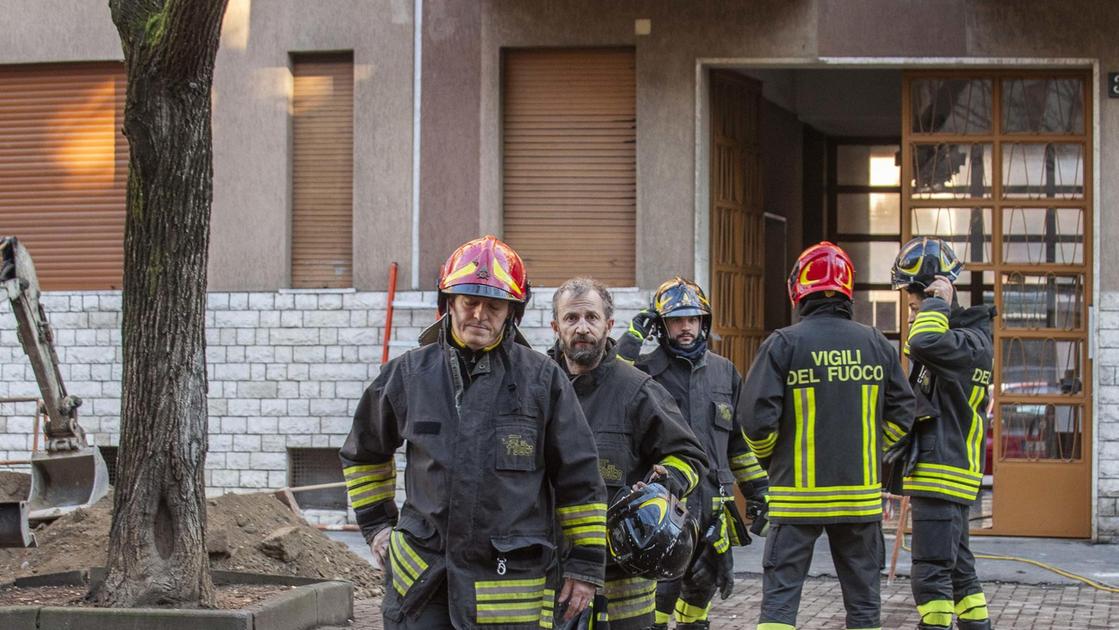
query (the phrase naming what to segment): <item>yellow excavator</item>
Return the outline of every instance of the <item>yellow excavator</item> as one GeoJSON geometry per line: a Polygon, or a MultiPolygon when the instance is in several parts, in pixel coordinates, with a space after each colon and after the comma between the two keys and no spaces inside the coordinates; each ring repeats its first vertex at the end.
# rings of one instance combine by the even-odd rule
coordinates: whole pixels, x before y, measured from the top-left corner
{"type": "Polygon", "coordinates": [[[36,543],[30,525],[53,520],[75,509],[93,504],[106,495],[108,488],[108,470],[99,450],[89,444],[78,420],[79,397],[67,393],[59,368],[59,362],[53,344],[53,333],[39,299],[40,289],[31,256],[15,237],[0,237],[0,292],[9,300],[17,325],[19,341],[28,357],[39,387],[46,421],[44,431],[45,449],[32,453],[30,490],[26,500],[0,501],[0,547],[33,547],[36,543]]]}

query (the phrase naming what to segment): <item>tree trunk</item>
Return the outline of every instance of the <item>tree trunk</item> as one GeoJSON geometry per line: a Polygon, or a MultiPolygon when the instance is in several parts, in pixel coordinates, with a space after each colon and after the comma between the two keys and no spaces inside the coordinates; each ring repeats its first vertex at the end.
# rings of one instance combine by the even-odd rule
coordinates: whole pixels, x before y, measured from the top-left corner
{"type": "Polygon", "coordinates": [[[106,582],[90,597],[103,604],[122,607],[162,605],[212,607],[213,592],[204,540],[205,508],[204,466],[208,432],[204,323],[209,226],[212,195],[211,87],[221,22],[227,0],[110,0],[111,15],[121,37],[129,77],[123,129],[131,147],[126,220],[122,339],[124,352],[120,443],[106,582]]]}

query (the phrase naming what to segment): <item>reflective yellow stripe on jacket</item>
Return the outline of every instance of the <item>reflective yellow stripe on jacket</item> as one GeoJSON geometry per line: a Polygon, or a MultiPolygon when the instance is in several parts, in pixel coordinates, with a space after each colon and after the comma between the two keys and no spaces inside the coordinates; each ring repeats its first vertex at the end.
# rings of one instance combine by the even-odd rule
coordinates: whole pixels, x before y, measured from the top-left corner
{"type": "Polygon", "coordinates": [[[979,409],[985,397],[986,390],[983,385],[973,386],[969,401],[972,418],[965,444],[968,463],[967,469],[950,465],[918,462],[912,475],[903,479],[903,493],[937,497],[940,496],[971,501],[977,497],[983,479],[982,468],[984,429],[983,417],[979,409]]]}
{"type": "Polygon", "coordinates": [[[394,460],[390,459],[385,462],[377,464],[348,466],[343,469],[347,490],[351,505],[355,509],[381,501],[394,499],[395,493],[395,481],[396,473],[394,460]]]}
{"type": "Polygon", "coordinates": [[[753,440],[746,436],[746,441],[751,451],[755,454],[757,458],[765,459],[772,456],[778,437],[777,433],[773,432],[757,440],[753,440]]]}
{"type": "Polygon", "coordinates": [[[730,466],[738,484],[746,484],[752,481],[767,478],[767,473],[758,462],[756,456],[751,452],[745,452],[731,458],[730,462],[730,466]]]}
{"type": "Polygon", "coordinates": [[[876,415],[879,386],[863,384],[861,388],[862,434],[863,484],[867,486],[878,484],[877,420],[876,415]]]}
{"type": "Polygon", "coordinates": [[[678,457],[670,455],[661,460],[660,465],[678,472],[685,478],[688,485],[683,495],[687,495],[698,485],[699,477],[692,467],[678,457]]]}
{"type": "Polygon", "coordinates": [[[606,546],[606,516],[607,506],[603,503],[590,503],[570,506],[559,507],[557,511],[563,534],[573,545],[594,546],[606,546]]]}
{"type": "Polygon", "coordinates": [[[493,624],[512,624],[537,623],[543,628],[551,628],[554,615],[555,589],[545,588],[545,577],[531,579],[519,579],[484,581],[475,582],[475,597],[477,609],[477,622],[484,625],[493,624]]]}
{"type": "Polygon", "coordinates": [[[795,419],[795,431],[794,472],[795,486],[799,488],[811,488],[816,486],[815,471],[815,389],[811,387],[797,389],[793,391],[795,419]]]}
{"type": "Polygon", "coordinates": [[[657,582],[646,578],[625,578],[617,580],[608,580],[603,590],[607,600],[607,609],[608,619],[613,622],[648,614],[654,611],[657,582]]]}

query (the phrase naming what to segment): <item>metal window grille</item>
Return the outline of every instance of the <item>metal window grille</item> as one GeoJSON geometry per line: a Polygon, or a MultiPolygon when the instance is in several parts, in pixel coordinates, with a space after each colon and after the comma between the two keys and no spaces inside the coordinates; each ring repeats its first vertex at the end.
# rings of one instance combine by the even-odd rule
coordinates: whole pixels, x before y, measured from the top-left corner
{"type": "Polygon", "coordinates": [[[99,450],[108,470],[109,482],[110,486],[115,486],[117,479],[117,461],[118,447],[110,446],[99,446],[99,450]]]}
{"type": "MultiPolygon", "coordinates": [[[[337,482],[344,479],[337,449],[329,448],[292,448],[288,450],[289,464],[289,486],[303,486],[337,482]]],[[[295,497],[301,509],[317,509],[344,510],[348,507],[344,487],[327,489],[298,492],[295,497]]]]}

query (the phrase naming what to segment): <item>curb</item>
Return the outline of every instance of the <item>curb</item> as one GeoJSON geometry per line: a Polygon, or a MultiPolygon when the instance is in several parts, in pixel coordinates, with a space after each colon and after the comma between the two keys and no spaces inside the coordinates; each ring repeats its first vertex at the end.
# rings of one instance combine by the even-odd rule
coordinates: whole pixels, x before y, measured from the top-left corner
{"type": "MultiPolygon", "coordinates": [[[[189,609],[62,607],[54,606],[0,606],[0,629],[9,630],[148,630],[155,627],[164,630],[309,630],[320,626],[346,624],[353,615],[353,585],[343,581],[323,581],[306,578],[213,571],[212,578],[216,584],[243,584],[293,586],[292,590],[273,596],[244,610],[199,610],[189,609]]],[[[16,582],[16,586],[52,586],[85,585],[95,570],[42,575],[16,582]]]]}

